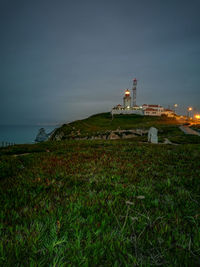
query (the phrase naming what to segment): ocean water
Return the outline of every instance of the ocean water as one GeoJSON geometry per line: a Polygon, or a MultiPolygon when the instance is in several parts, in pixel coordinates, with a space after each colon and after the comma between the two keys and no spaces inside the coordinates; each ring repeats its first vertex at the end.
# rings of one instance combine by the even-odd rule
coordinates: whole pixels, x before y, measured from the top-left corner
{"type": "Polygon", "coordinates": [[[44,128],[47,134],[56,128],[55,126],[42,126],[18,125],[0,125],[0,146],[2,142],[12,142],[16,144],[29,144],[33,143],[40,128],[44,128]]]}

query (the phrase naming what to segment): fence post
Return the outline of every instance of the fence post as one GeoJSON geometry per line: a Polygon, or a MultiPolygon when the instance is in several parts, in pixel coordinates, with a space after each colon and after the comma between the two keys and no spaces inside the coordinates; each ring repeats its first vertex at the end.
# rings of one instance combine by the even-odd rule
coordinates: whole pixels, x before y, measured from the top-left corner
{"type": "Polygon", "coordinates": [[[0,141],[0,147],[4,147],[13,146],[16,144],[14,142],[10,142],[0,141]]]}

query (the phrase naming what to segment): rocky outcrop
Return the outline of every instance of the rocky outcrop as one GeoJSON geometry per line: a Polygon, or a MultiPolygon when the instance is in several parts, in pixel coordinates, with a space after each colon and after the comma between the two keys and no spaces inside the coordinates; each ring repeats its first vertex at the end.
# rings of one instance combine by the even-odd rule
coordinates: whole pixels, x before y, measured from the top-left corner
{"type": "Polygon", "coordinates": [[[35,139],[35,142],[43,142],[49,140],[54,133],[56,129],[55,129],[51,132],[50,133],[46,133],[44,128],[40,128],[37,135],[35,139]]]}
{"type": "Polygon", "coordinates": [[[122,139],[128,139],[136,137],[138,135],[132,134],[128,134],[130,135],[123,134],[122,137],[122,139]]]}
{"type": "Polygon", "coordinates": [[[118,130],[104,132],[104,133],[97,132],[95,135],[81,135],[80,131],[73,131],[69,134],[66,136],[62,131],[58,133],[55,132],[52,140],[56,140],[59,141],[64,139],[71,140],[108,140],[127,139],[134,138],[138,136],[141,136],[148,133],[148,130],[137,129],[131,130],[122,130],[118,129],[118,130]]]}
{"type": "Polygon", "coordinates": [[[48,140],[49,136],[50,135],[46,133],[44,128],[40,128],[35,140],[35,142],[43,142],[47,140],[48,140]]]}

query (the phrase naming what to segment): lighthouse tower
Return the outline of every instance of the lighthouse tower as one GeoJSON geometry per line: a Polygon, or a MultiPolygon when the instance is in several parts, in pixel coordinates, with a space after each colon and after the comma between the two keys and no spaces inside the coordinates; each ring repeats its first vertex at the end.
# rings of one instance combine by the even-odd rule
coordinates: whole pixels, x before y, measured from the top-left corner
{"type": "Polygon", "coordinates": [[[124,99],[123,97],[124,103],[124,107],[125,109],[129,109],[131,106],[131,100],[130,91],[127,89],[125,92],[124,99]]]}
{"type": "Polygon", "coordinates": [[[137,78],[133,79],[133,88],[132,86],[133,94],[133,107],[136,107],[136,93],[137,79],[135,79],[137,78]]]}

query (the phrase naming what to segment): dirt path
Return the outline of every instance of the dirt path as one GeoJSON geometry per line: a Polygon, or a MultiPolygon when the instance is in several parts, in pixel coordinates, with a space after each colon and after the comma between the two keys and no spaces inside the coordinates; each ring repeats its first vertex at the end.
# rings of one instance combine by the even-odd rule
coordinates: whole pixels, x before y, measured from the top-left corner
{"type": "Polygon", "coordinates": [[[200,133],[192,129],[187,126],[180,126],[179,128],[186,134],[192,135],[196,135],[200,136],[200,133]]]}

